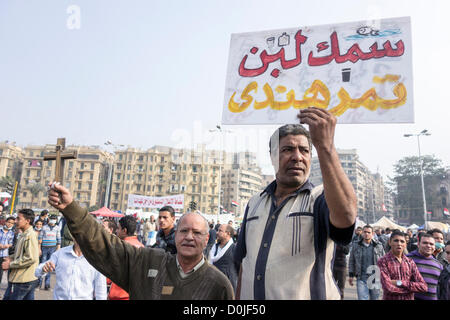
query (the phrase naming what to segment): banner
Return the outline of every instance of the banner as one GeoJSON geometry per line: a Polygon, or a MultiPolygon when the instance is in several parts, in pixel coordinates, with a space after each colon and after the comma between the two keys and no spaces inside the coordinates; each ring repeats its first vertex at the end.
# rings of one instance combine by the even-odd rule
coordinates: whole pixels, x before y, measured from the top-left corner
{"type": "Polygon", "coordinates": [[[128,196],[128,208],[156,208],[160,209],[162,207],[167,205],[171,206],[175,209],[184,209],[184,194],[175,195],[171,196],[157,197],[144,196],[140,195],[130,194],[128,196]]]}
{"type": "Polygon", "coordinates": [[[410,17],[397,18],[326,25],[236,34],[232,34],[230,46],[222,120],[222,124],[275,124],[298,123],[297,115],[301,110],[312,106],[328,110],[337,117],[339,123],[414,123],[410,17]]]}

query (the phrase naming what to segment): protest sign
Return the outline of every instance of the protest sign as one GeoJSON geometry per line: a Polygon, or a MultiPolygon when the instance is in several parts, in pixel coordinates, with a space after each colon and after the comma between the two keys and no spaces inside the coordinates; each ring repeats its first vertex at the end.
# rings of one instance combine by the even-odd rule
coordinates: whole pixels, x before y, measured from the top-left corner
{"type": "Polygon", "coordinates": [[[128,208],[161,208],[167,205],[171,206],[175,209],[184,209],[184,194],[180,194],[171,196],[155,197],[130,194],[128,196],[128,208]]]}
{"type": "Polygon", "coordinates": [[[246,33],[232,34],[231,39],[222,120],[222,124],[275,124],[298,123],[297,114],[303,109],[311,106],[326,109],[337,117],[339,123],[414,123],[410,17],[397,18],[326,25],[246,33]]]}

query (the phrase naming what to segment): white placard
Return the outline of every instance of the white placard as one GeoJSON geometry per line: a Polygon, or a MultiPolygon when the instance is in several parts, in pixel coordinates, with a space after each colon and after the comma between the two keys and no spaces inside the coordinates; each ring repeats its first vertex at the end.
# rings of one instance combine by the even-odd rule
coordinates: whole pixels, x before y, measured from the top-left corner
{"type": "Polygon", "coordinates": [[[161,208],[167,205],[171,206],[175,209],[184,209],[184,194],[173,195],[171,196],[155,197],[138,195],[132,194],[128,194],[128,208],[161,208]]]}
{"type": "Polygon", "coordinates": [[[246,33],[232,34],[231,39],[222,120],[222,124],[275,124],[298,123],[297,115],[302,109],[312,106],[325,109],[336,115],[339,123],[414,123],[410,17],[376,20],[246,33]]]}

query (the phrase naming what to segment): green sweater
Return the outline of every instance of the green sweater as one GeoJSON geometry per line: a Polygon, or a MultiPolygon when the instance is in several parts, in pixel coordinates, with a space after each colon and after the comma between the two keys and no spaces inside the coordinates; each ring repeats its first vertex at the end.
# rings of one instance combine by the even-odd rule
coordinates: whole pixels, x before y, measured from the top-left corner
{"type": "Polygon", "coordinates": [[[74,201],[63,210],[70,231],[82,249],[83,254],[90,264],[103,274],[129,293],[131,300],[166,300],[170,299],[183,300],[229,300],[234,299],[233,287],[225,275],[212,265],[206,262],[196,271],[183,280],[180,275],[176,263],[176,256],[159,249],[145,248],[137,248],[121,240],[117,236],[109,234],[93,217],[88,214],[86,208],[82,208],[74,201]]]}

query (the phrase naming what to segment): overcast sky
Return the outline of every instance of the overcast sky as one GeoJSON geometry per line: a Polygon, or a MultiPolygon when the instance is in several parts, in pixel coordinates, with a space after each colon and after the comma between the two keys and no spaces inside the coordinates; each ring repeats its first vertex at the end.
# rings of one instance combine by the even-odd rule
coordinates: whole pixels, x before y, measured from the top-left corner
{"type": "MultiPolygon", "coordinates": [[[[337,126],[335,143],[338,148],[357,149],[361,160],[373,173],[380,172],[383,176],[392,175],[392,165],[404,156],[418,155],[417,139],[402,137],[406,133],[417,133],[427,128],[432,135],[421,138],[421,154],[433,154],[450,166],[449,127],[450,105],[448,101],[450,66],[448,55],[450,23],[448,1],[372,1],[354,0],[328,1],[204,0],[119,1],[107,0],[42,0],[38,1],[1,0],[0,7],[0,103],[2,118],[0,125],[0,140],[14,141],[20,146],[55,143],[57,137],[66,137],[67,144],[90,145],[103,145],[105,141],[146,149],[154,145],[165,145],[175,147],[189,147],[202,142],[210,149],[220,147],[219,134],[208,132],[221,122],[225,85],[225,81],[231,34],[385,18],[411,16],[412,28],[415,124],[342,124],[337,126]],[[72,19],[78,9],[80,18],[78,28],[72,19]]],[[[229,152],[249,149],[257,153],[259,162],[266,173],[273,173],[267,153],[268,138],[277,126],[223,126],[234,132],[225,134],[224,145],[229,152]]]]}

